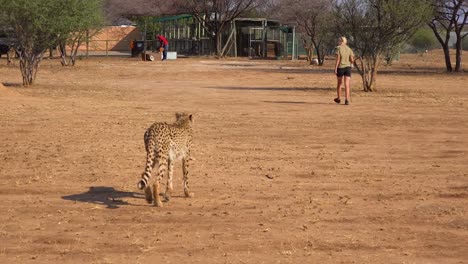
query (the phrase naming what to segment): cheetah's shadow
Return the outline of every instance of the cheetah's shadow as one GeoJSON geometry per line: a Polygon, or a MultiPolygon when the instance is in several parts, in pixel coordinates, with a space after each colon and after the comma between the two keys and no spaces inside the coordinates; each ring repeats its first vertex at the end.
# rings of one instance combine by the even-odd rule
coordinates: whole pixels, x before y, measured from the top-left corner
{"type": "Polygon", "coordinates": [[[101,205],[105,205],[106,208],[113,209],[119,208],[120,206],[127,205],[133,205],[126,201],[121,198],[131,198],[144,199],[144,195],[140,193],[120,191],[116,190],[112,187],[97,186],[97,187],[91,186],[88,191],[78,194],[74,194],[66,196],[62,196],[62,199],[67,200],[79,202],[83,202],[101,205]]]}

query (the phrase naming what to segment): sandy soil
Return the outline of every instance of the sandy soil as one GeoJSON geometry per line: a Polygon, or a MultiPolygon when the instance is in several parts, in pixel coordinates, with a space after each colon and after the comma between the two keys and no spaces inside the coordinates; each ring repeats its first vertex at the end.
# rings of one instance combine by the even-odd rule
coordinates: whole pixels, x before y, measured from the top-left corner
{"type": "Polygon", "coordinates": [[[468,74],[445,74],[440,51],[427,56],[407,55],[392,66],[383,67],[378,79],[379,91],[374,93],[361,92],[360,79],[355,71],[352,81],[353,90],[351,106],[333,104],[335,80],[329,60],[325,67],[308,66],[305,61],[253,61],[241,59],[182,59],[164,62],[144,62],[129,58],[81,60],[75,68],[62,68],[58,60],[45,60],[41,66],[36,86],[23,89],[17,66],[6,66],[6,60],[0,60],[0,186],[0,263],[196,263],[468,263],[468,74]],[[174,198],[161,209],[148,205],[135,186],[144,168],[145,156],[143,135],[147,127],[155,121],[172,121],[177,110],[194,113],[196,129],[194,154],[196,161],[190,170],[193,199],[183,197],[180,162],[175,167],[174,198]]]}

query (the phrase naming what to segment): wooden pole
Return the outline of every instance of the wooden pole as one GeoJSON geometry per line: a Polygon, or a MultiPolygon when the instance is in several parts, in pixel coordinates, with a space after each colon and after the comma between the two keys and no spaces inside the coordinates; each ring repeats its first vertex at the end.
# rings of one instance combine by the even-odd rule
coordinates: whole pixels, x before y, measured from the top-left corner
{"type": "Polygon", "coordinates": [[[266,19],[262,21],[263,32],[262,41],[263,41],[262,56],[265,58],[267,54],[266,50],[267,48],[267,30],[266,25],[267,27],[267,23],[266,19]]]}
{"type": "Polygon", "coordinates": [[[237,35],[236,22],[234,19],[233,23],[234,35],[234,55],[237,59],[237,35]]]}
{"type": "Polygon", "coordinates": [[[146,61],[146,54],[147,48],[146,50],[147,44],[147,18],[145,17],[144,33],[143,36],[144,40],[142,41],[144,41],[144,45],[142,59],[144,61],[146,61]]]}

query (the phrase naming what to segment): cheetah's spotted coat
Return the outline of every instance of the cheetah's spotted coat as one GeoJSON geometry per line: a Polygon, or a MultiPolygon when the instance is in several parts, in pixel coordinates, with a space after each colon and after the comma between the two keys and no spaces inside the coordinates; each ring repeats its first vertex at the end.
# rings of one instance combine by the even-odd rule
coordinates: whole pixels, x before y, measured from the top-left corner
{"type": "Polygon", "coordinates": [[[161,188],[160,183],[164,175],[168,172],[167,184],[164,196],[165,200],[169,201],[171,193],[173,189],[172,181],[174,161],[182,159],[184,192],[187,197],[191,197],[194,195],[189,190],[188,178],[189,168],[189,163],[191,159],[190,153],[191,149],[193,133],[192,127],[193,123],[193,118],[191,114],[180,113],[176,113],[176,121],[171,124],[164,122],[157,122],[150,126],[144,135],[145,146],[147,154],[146,165],[145,170],[142,175],[142,179],[138,182],[138,188],[145,191],[146,200],[151,204],[154,200],[154,205],[158,207],[163,206],[160,197],[161,188]],[[148,184],[151,177],[152,170],[157,162],[158,166],[158,175],[152,187],[148,184]]]}

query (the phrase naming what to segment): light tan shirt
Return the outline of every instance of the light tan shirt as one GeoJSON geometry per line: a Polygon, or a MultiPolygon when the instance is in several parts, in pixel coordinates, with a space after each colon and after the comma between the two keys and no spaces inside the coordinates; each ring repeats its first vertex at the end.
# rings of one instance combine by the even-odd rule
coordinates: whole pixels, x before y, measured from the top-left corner
{"type": "Polygon", "coordinates": [[[343,44],[338,46],[337,45],[335,53],[337,56],[338,54],[340,59],[340,63],[338,66],[338,68],[342,68],[351,67],[351,57],[354,57],[354,54],[352,50],[347,45],[343,44]]]}

